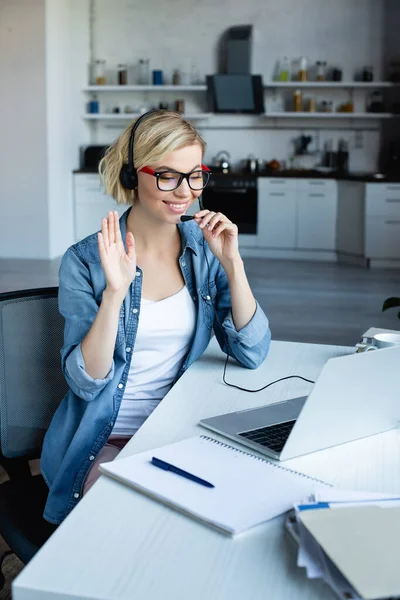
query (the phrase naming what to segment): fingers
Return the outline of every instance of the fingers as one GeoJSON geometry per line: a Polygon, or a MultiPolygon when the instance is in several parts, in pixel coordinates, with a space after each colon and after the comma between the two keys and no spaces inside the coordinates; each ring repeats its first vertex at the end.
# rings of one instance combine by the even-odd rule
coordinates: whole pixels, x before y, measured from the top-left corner
{"type": "Polygon", "coordinates": [[[106,218],[104,217],[103,216],[102,223],[102,236],[104,244],[104,248],[108,248],[109,244],[108,226],[108,222],[106,218]]]}
{"type": "Polygon", "coordinates": [[[135,245],[134,237],[132,233],[128,232],[126,236],[127,255],[128,257],[131,261],[136,260],[135,245]]]}
{"type": "Polygon", "coordinates": [[[114,238],[116,242],[118,242],[122,240],[122,238],[120,228],[118,215],[117,211],[114,211],[114,238]]]}
{"type": "Polygon", "coordinates": [[[115,240],[115,215],[113,211],[109,211],[108,216],[108,224],[109,244],[113,244],[115,240]]]}
{"type": "MultiPolygon", "coordinates": [[[[202,229],[207,226],[208,231],[212,231],[217,224],[221,222],[228,223],[232,222],[224,215],[220,212],[216,213],[212,211],[199,211],[202,213],[206,212],[199,223],[199,227],[202,229]]],[[[196,213],[196,220],[197,220],[199,213],[196,213]]]]}
{"type": "Polygon", "coordinates": [[[212,232],[212,237],[218,237],[223,231],[227,231],[227,233],[234,235],[238,235],[238,229],[236,225],[232,223],[227,223],[223,222],[225,223],[220,223],[220,225],[214,228],[212,232]]]}

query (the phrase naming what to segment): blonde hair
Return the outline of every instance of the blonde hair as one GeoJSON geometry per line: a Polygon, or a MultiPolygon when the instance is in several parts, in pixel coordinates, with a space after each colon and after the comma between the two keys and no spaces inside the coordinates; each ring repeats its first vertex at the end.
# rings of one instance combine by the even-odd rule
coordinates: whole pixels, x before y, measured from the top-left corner
{"type": "MultiPolygon", "coordinates": [[[[170,152],[198,143],[204,156],[206,144],[193,125],[182,117],[179,113],[160,110],[150,114],[140,123],[135,133],[134,144],[134,166],[136,171],[149,164],[158,162],[170,152]]],[[[123,166],[128,163],[128,153],[129,141],[134,123],[133,121],[107,150],[99,165],[99,171],[106,195],[110,195],[120,204],[132,204],[138,190],[127,189],[120,183],[120,172],[123,166]]]]}

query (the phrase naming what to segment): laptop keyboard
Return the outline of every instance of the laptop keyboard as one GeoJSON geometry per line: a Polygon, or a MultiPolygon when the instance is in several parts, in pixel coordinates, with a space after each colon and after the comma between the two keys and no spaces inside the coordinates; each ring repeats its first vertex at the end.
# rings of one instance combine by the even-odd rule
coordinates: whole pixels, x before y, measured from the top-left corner
{"type": "Polygon", "coordinates": [[[289,421],[241,433],[237,435],[266,447],[278,453],[282,451],[296,420],[289,421]]]}

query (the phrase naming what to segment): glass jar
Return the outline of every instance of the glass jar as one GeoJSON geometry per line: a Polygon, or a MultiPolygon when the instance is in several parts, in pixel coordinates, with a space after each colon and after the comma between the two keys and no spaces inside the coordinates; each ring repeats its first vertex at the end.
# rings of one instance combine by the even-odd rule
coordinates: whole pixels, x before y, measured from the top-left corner
{"type": "Polygon", "coordinates": [[[149,79],[150,75],[149,66],[149,59],[139,59],[138,68],[138,84],[141,85],[149,85],[149,79]]]}
{"type": "Polygon", "coordinates": [[[286,55],[280,63],[279,80],[282,81],[289,81],[290,77],[290,62],[286,55]]]}
{"type": "Polygon", "coordinates": [[[316,61],[316,80],[319,81],[325,81],[326,79],[326,68],[327,64],[326,61],[316,61]]]}
{"type": "Polygon", "coordinates": [[[106,76],[106,60],[102,60],[98,59],[100,60],[95,60],[93,68],[93,72],[94,80],[95,85],[105,85],[107,81],[106,76]]]}
{"type": "Polygon", "coordinates": [[[117,68],[118,74],[118,84],[121,85],[127,85],[127,78],[128,66],[125,64],[118,64],[117,68]]]}

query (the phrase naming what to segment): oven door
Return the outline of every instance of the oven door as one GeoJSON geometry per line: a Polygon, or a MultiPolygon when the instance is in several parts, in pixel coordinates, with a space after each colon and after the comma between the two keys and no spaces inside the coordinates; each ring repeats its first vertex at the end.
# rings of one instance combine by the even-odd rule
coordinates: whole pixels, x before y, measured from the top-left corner
{"type": "Polygon", "coordinates": [[[238,226],[239,234],[257,234],[257,188],[231,187],[207,187],[202,194],[203,208],[213,211],[222,213],[238,226]]]}

